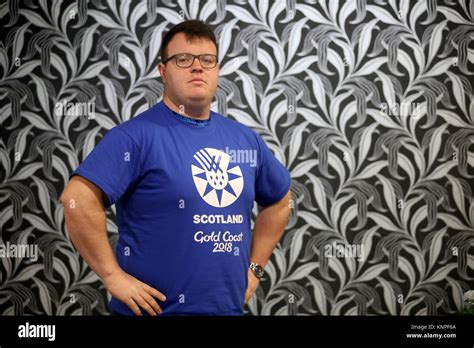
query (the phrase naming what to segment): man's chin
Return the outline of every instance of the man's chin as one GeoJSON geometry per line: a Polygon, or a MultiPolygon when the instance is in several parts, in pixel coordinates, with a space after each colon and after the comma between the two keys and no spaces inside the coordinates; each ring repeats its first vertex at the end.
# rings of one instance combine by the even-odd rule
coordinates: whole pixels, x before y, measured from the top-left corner
{"type": "Polygon", "coordinates": [[[207,105],[211,103],[211,99],[206,95],[202,95],[194,94],[196,95],[189,96],[188,99],[190,102],[194,104],[207,105]]]}

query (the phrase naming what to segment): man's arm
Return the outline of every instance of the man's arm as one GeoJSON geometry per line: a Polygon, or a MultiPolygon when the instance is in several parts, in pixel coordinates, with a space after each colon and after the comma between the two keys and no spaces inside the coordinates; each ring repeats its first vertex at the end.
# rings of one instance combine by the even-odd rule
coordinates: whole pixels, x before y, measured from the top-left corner
{"type": "MultiPolygon", "coordinates": [[[[255,223],[251,245],[250,260],[264,267],[267,263],[272,254],[273,250],[278,243],[282,236],[286,227],[290,213],[290,209],[291,191],[287,191],[289,192],[279,201],[272,205],[261,209],[258,214],[255,223]]],[[[245,296],[245,304],[251,298],[259,284],[259,280],[250,269],[248,272],[249,284],[245,296]]]]}
{"type": "Polygon", "coordinates": [[[67,228],[73,243],[90,268],[103,280],[108,291],[115,297],[126,304],[136,315],[141,315],[139,306],[146,310],[150,315],[161,313],[161,309],[152,296],[164,301],[164,295],[146,284],[126,273],[119,266],[107,237],[106,222],[106,217],[103,196],[103,192],[95,185],[80,176],[74,176],[66,187],[61,196],[61,200],[64,210],[67,228]]]}

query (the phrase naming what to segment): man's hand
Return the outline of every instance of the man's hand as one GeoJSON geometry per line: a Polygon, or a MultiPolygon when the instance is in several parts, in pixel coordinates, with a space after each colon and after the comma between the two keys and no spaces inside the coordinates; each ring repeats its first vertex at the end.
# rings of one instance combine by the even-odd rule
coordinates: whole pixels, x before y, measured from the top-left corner
{"type": "Polygon", "coordinates": [[[246,290],[245,297],[245,306],[254,294],[259,285],[260,281],[253,273],[249,268],[248,273],[248,286],[246,290]]]}
{"type": "Polygon", "coordinates": [[[161,308],[153,297],[154,297],[162,301],[166,301],[166,297],[162,293],[123,271],[120,271],[119,273],[111,275],[104,279],[105,285],[110,294],[125,304],[138,316],[143,316],[139,307],[143,308],[147,312],[152,316],[163,313],[161,308]]]}

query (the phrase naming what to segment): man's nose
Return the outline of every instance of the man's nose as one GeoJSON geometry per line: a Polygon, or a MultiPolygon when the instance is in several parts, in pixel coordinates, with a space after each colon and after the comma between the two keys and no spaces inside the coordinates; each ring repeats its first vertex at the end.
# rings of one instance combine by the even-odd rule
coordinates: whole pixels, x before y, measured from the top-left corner
{"type": "Polygon", "coordinates": [[[193,62],[193,63],[191,67],[191,72],[200,71],[202,71],[203,70],[201,64],[201,63],[198,57],[196,57],[193,62]]]}

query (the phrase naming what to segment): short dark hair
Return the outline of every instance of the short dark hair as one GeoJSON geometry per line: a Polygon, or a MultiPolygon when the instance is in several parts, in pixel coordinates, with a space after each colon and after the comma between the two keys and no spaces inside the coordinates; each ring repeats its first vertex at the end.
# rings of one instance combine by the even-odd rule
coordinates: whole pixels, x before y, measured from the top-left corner
{"type": "Polygon", "coordinates": [[[213,30],[209,25],[202,21],[198,20],[187,20],[178,24],[173,27],[164,35],[161,46],[161,58],[162,62],[166,60],[167,56],[167,47],[169,43],[176,34],[180,33],[184,33],[188,41],[192,42],[197,39],[206,39],[212,41],[216,47],[216,50],[218,50],[217,40],[213,30]]]}

